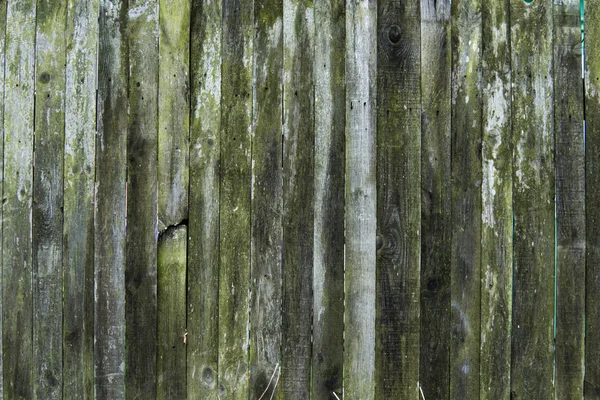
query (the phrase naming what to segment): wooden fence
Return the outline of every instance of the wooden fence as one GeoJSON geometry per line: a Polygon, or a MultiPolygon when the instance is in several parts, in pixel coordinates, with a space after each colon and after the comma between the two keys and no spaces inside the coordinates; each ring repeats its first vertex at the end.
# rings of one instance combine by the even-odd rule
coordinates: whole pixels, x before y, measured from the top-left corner
{"type": "Polygon", "coordinates": [[[600,399],[600,0],[507,0],[27,0],[0,0],[0,113],[2,190],[0,399],[357,399],[600,399]]]}

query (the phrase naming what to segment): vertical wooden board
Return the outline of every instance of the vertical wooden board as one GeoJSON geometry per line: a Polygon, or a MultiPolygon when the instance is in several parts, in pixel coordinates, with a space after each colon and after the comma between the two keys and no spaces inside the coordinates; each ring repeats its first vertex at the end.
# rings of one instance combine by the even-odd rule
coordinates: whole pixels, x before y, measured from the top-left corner
{"type": "Polygon", "coordinates": [[[248,348],[250,269],[251,156],[252,106],[252,71],[254,8],[253,1],[235,0],[224,0],[223,5],[222,65],[221,74],[224,78],[221,82],[221,113],[220,228],[219,312],[219,362],[218,367],[219,397],[231,399],[247,399],[249,386],[248,373],[248,348]]]}
{"type": "Polygon", "coordinates": [[[482,138],[481,75],[481,34],[481,0],[458,0],[452,2],[452,126],[451,130],[452,208],[451,297],[450,391],[450,399],[479,397],[480,313],[480,280],[482,200],[481,195],[482,175],[481,142],[482,138]]]}
{"type": "Polygon", "coordinates": [[[449,399],[449,385],[450,314],[451,296],[450,284],[451,236],[452,231],[451,218],[451,147],[450,143],[451,125],[451,101],[450,1],[421,0],[421,100],[422,104],[421,125],[421,316],[421,328],[420,385],[426,399],[449,399]]]}
{"type": "Polygon", "coordinates": [[[282,370],[281,382],[284,398],[310,398],[311,355],[312,285],[314,224],[313,178],[314,174],[314,101],[313,63],[314,41],[314,1],[284,0],[283,5],[283,157],[283,239],[282,370]]]}
{"type": "Polygon", "coordinates": [[[511,397],[518,398],[552,399],[553,394],[553,325],[554,303],[554,198],[553,125],[552,102],[553,90],[552,55],[552,2],[545,0],[539,0],[527,3],[522,0],[510,0],[512,90],[513,180],[513,213],[514,217],[513,252],[513,292],[511,352],[511,397]]]}
{"type": "Polygon", "coordinates": [[[345,400],[375,399],[375,337],[376,307],[374,294],[376,289],[376,119],[377,6],[373,0],[347,1],[346,8],[346,65],[345,69],[346,83],[346,170],[345,263],[345,280],[344,343],[343,388],[345,400]]]}
{"type": "Polygon", "coordinates": [[[346,38],[345,23],[345,1],[341,0],[315,1],[315,28],[314,77],[315,86],[314,177],[314,236],[313,301],[312,399],[317,400],[334,400],[333,391],[341,398],[342,392],[344,313],[344,245],[345,171],[345,45],[346,38]]]}
{"type": "MultiPolygon", "coordinates": [[[[0,20],[5,28],[6,29],[0,29],[0,139],[2,142],[2,146],[4,146],[4,119],[5,83],[5,69],[6,51],[5,42],[7,17],[7,1],[0,1],[0,20]]],[[[3,288],[2,281],[2,275],[0,272],[0,399],[3,398],[3,369],[2,336],[2,292],[3,288]]],[[[4,182],[4,150],[0,156],[0,177],[4,182]]],[[[0,198],[3,198],[3,185],[0,185],[0,198]]],[[[2,254],[2,240],[0,240],[0,254],[2,254]]]]}
{"type": "Polygon", "coordinates": [[[250,399],[280,398],[281,386],[269,381],[272,376],[277,377],[280,373],[282,329],[282,289],[281,260],[283,235],[282,220],[283,179],[282,162],[282,85],[283,2],[279,0],[255,0],[254,5],[254,26],[255,30],[253,64],[254,69],[253,90],[252,187],[251,238],[252,250],[250,333],[250,399]]]}
{"type": "Polygon", "coordinates": [[[157,399],[186,399],[186,393],[186,269],[187,247],[187,225],[181,225],[169,228],[160,234],[158,241],[157,261],[158,275],[157,362],[157,376],[156,385],[157,399]]]}
{"type": "Polygon", "coordinates": [[[63,399],[92,399],[94,394],[94,207],[95,152],[96,130],[96,101],[98,26],[98,0],[79,1],[71,0],[68,4],[67,14],[66,39],[67,50],[66,55],[65,124],[64,177],[63,267],[64,271],[63,298],[64,321],[63,326],[63,399]]]}
{"type": "Polygon", "coordinates": [[[421,246],[420,239],[421,201],[420,197],[421,125],[421,90],[420,1],[413,0],[405,2],[383,1],[378,2],[377,35],[378,50],[377,72],[377,232],[380,245],[377,252],[377,296],[376,398],[416,398],[419,394],[418,390],[420,347],[420,260],[421,246]]]}
{"type": "Polygon", "coordinates": [[[511,108],[509,28],[509,0],[491,0],[482,3],[482,36],[483,52],[482,95],[483,117],[482,163],[483,167],[482,185],[481,320],[480,391],[480,399],[510,399],[510,391],[512,284],[512,140],[510,112],[511,108]]]}
{"type": "Polygon", "coordinates": [[[583,120],[583,83],[581,75],[581,62],[582,50],[579,0],[554,0],[554,117],[556,188],[557,248],[556,284],[555,373],[556,377],[555,396],[557,400],[583,398],[584,364],[585,270],[585,158],[583,120]]]}
{"type": "Polygon", "coordinates": [[[128,399],[156,398],[156,370],[157,316],[157,193],[158,99],[158,2],[154,0],[129,0],[127,28],[128,35],[129,69],[128,91],[129,95],[129,120],[127,138],[127,227],[126,235],[125,304],[126,329],[125,333],[126,395],[128,399]]]}
{"type": "Polygon", "coordinates": [[[40,2],[37,7],[36,46],[36,75],[34,164],[33,187],[32,259],[33,263],[33,371],[34,399],[62,399],[63,357],[62,343],[63,283],[63,161],[65,122],[64,106],[65,102],[66,44],[64,32],[66,28],[66,2],[58,0],[40,2]]]}
{"type": "Polygon", "coordinates": [[[219,341],[218,330],[219,228],[219,178],[221,95],[221,61],[222,5],[220,1],[194,0],[191,6],[190,78],[191,84],[191,114],[189,219],[187,327],[188,331],[187,354],[187,398],[217,399],[218,345],[219,341]]]}
{"type": "Polygon", "coordinates": [[[95,326],[94,350],[95,370],[95,397],[99,399],[121,399],[125,397],[125,267],[126,183],[128,112],[127,90],[128,86],[127,13],[126,2],[119,0],[100,0],[98,70],[97,119],[98,137],[96,147],[95,228],[95,326]]]}
{"type": "Polygon", "coordinates": [[[10,2],[7,6],[6,38],[4,122],[4,150],[3,215],[3,237],[2,256],[3,268],[2,279],[3,289],[2,342],[4,397],[8,399],[33,399],[32,328],[32,209],[34,102],[35,29],[36,9],[35,1],[28,1],[10,2]]]}
{"type": "Polygon", "coordinates": [[[189,0],[159,0],[159,35],[159,86],[158,109],[159,114],[158,125],[159,129],[158,138],[158,227],[161,232],[168,226],[176,226],[188,217],[189,161],[189,84],[189,60],[191,5],[189,0]]]}
{"type": "Polygon", "coordinates": [[[586,198],[586,262],[585,339],[585,399],[596,400],[600,399],[600,296],[600,271],[598,267],[600,263],[600,159],[598,155],[600,151],[600,0],[586,0],[584,4],[585,32],[585,126],[586,134],[585,138],[586,198]]]}

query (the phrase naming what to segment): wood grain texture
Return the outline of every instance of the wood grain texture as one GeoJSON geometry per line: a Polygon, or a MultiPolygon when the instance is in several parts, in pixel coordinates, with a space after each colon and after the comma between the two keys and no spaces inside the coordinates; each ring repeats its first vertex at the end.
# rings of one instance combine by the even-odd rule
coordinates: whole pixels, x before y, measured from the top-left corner
{"type": "Polygon", "coordinates": [[[451,92],[450,1],[421,0],[421,100],[422,104],[421,127],[421,280],[420,386],[426,398],[448,399],[450,393],[449,360],[450,338],[450,316],[451,294],[450,286],[451,236],[452,232],[451,215],[451,92]]]}
{"type": "Polygon", "coordinates": [[[519,0],[510,0],[512,83],[513,179],[513,205],[514,223],[513,246],[513,302],[511,358],[511,397],[519,399],[548,399],[553,397],[553,325],[554,303],[554,151],[553,138],[554,128],[552,107],[553,103],[552,34],[552,3],[548,1],[535,1],[529,4],[519,0]]]}
{"type": "Polygon", "coordinates": [[[581,65],[582,50],[579,0],[554,0],[554,111],[556,176],[557,260],[556,272],[555,373],[555,400],[583,398],[584,366],[584,349],[585,287],[585,254],[586,250],[585,235],[586,224],[585,209],[585,142],[583,126],[583,82],[581,74],[581,65]]]}
{"type": "Polygon", "coordinates": [[[2,292],[3,304],[2,313],[2,343],[4,395],[5,399],[33,399],[32,325],[33,321],[32,308],[33,302],[32,283],[32,213],[33,181],[33,148],[35,85],[35,47],[36,6],[35,1],[8,2],[7,9],[6,29],[4,124],[4,162],[3,201],[2,292]]]}
{"type": "Polygon", "coordinates": [[[482,3],[482,41],[483,45],[482,98],[483,116],[482,171],[481,308],[480,399],[510,399],[511,327],[512,299],[512,240],[513,236],[512,215],[512,155],[510,53],[509,42],[509,2],[505,0],[491,0],[482,3]]]}
{"type": "MultiPolygon", "coordinates": [[[[5,122],[4,124],[5,80],[6,41],[7,7],[7,1],[0,1],[0,20],[5,28],[6,29],[0,29],[0,137],[2,142],[2,146],[4,146],[4,132],[5,122]]],[[[2,280],[2,275],[0,272],[0,399],[3,398],[3,379],[2,326],[3,305],[2,296],[3,287],[2,280]]],[[[2,155],[0,157],[0,177],[4,183],[4,151],[2,151],[2,155]]],[[[0,198],[4,199],[3,192],[3,183],[0,187],[0,198]]],[[[0,238],[0,254],[2,254],[2,241],[0,238]]]]}
{"type": "Polygon", "coordinates": [[[120,399],[125,398],[125,305],[126,185],[128,110],[127,92],[129,67],[127,45],[127,10],[125,1],[100,0],[98,62],[97,124],[98,134],[96,147],[95,228],[94,234],[95,246],[95,323],[94,328],[95,398],[120,399]]]}
{"type": "Polygon", "coordinates": [[[158,125],[159,129],[158,138],[158,227],[160,232],[169,226],[176,226],[188,217],[189,161],[189,146],[190,104],[189,100],[190,90],[189,74],[190,14],[191,4],[189,0],[159,0],[159,61],[158,125]]]}
{"type": "Polygon", "coordinates": [[[128,0],[127,38],[128,42],[129,70],[128,90],[129,96],[129,119],[127,137],[127,229],[126,234],[125,305],[126,331],[125,341],[126,385],[126,395],[127,399],[156,398],[157,358],[156,350],[157,334],[157,205],[158,198],[157,181],[158,116],[158,74],[159,64],[158,39],[158,2],[154,0],[128,0]]]}
{"type": "Polygon", "coordinates": [[[33,266],[33,368],[34,399],[62,399],[63,359],[62,338],[63,304],[63,166],[65,119],[66,42],[64,32],[66,28],[67,2],[58,0],[39,3],[37,7],[36,48],[35,142],[33,186],[33,215],[32,232],[33,251],[32,256],[33,266]]]}
{"type": "Polygon", "coordinates": [[[218,348],[219,340],[218,322],[219,254],[219,175],[221,111],[221,60],[222,6],[220,1],[194,0],[191,6],[190,80],[191,86],[190,178],[189,209],[187,323],[188,334],[187,355],[187,393],[189,398],[217,399],[218,348]]]}
{"type": "Polygon", "coordinates": [[[158,277],[158,289],[157,296],[158,300],[157,337],[158,341],[156,375],[156,399],[186,399],[186,341],[185,337],[186,331],[186,270],[187,248],[187,225],[180,225],[168,229],[160,234],[158,241],[157,259],[158,277]]]}
{"type": "Polygon", "coordinates": [[[94,194],[95,164],[97,64],[98,28],[98,0],[72,1],[68,3],[67,14],[66,39],[67,46],[66,59],[64,180],[63,267],[64,271],[63,306],[64,313],[63,332],[63,399],[89,400],[94,398],[94,194]]]}
{"type": "Polygon", "coordinates": [[[282,262],[283,230],[282,221],[283,211],[282,126],[283,89],[282,85],[283,63],[283,0],[255,0],[254,9],[253,102],[252,183],[251,242],[252,250],[250,333],[250,399],[281,398],[281,386],[269,381],[271,377],[280,375],[282,335],[282,262]]]}
{"type": "Polygon", "coordinates": [[[345,1],[341,0],[315,1],[315,46],[314,59],[315,127],[314,136],[314,224],[313,305],[312,400],[335,400],[333,392],[342,397],[344,310],[344,250],[345,160],[345,1]]]}
{"type": "Polygon", "coordinates": [[[345,226],[346,238],[345,259],[344,364],[343,368],[345,400],[366,400],[375,398],[375,337],[376,307],[374,294],[376,289],[376,125],[376,115],[377,11],[377,3],[371,0],[359,0],[346,3],[346,133],[346,194],[345,201],[346,207],[345,226]]]}
{"type": "Polygon", "coordinates": [[[313,191],[314,183],[314,98],[313,63],[314,41],[314,1],[283,0],[283,193],[283,266],[282,373],[281,382],[284,398],[310,398],[312,295],[313,244],[314,226],[313,191]]]}
{"type": "Polygon", "coordinates": [[[223,22],[221,103],[220,233],[219,308],[219,397],[231,399],[247,399],[249,387],[248,373],[250,262],[251,258],[250,249],[251,232],[250,225],[251,199],[251,143],[252,121],[252,80],[253,68],[254,8],[253,1],[227,0],[223,2],[223,22]]]}
{"type": "Polygon", "coordinates": [[[450,399],[479,397],[480,347],[480,265],[481,261],[482,171],[481,148],[482,144],[481,69],[482,55],[481,0],[460,0],[452,2],[452,142],[451,168],[452,172],[452,225],[451,276],[451,334],[450,357],[450,399]]]}

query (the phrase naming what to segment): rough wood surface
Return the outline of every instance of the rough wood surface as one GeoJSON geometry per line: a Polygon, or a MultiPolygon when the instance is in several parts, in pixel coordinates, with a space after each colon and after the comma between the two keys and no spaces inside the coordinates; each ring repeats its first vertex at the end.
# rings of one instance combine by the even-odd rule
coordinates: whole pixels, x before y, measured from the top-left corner
{"type": "MultiPolygon", "coordinates": [[[[0,20],[5,28],[6,29],[0,29],[0,137],[2,142],[2,146],[4,146],[4,117],[5,85],[5,71],[6,49],[5,44],[7,16],[7,1],[0,1],[0,20]]],[[[2,273],[0,273],[0,399],[3,399],[3,372],[2,319],[2,308],[3,303],[2,298],[3,287],[2,280],[2,273]]],[[[0,157],[0,177],[4,183],[4,151],[0,157]]],[[[3,192],[3,185],[0,185],[0,198],[4,199],[3,192]]],[[[0,238],[0,254],[2,254],[2,241],[0,238]]]]}
{"type": "Polygon", "coordinates": [[[554,300],[554,196],[553,127],[552,18],[552,1],[544,0],[527,3],[521,0],[511,0],[510,16],[512,83],[513,191],[514,232],[513,237],[513,302],[511,358],[511,397],[519,399],[550,399],[553,395],[553,334],[554,300]]]}
{"type": "Polygon", "coordinates": [[[158,51],[158,2],[154,0],[129,0],[127,28],[128,35],[129,67],[128,91],[129,95],[129,118],[127,138],[127,223],[126,239],[125,300],[126,335],[125,339],[126,359],[126,395],[128,399],[156,398],[157,292],[157,158],[158,136],[158,70],[159,66],[158,51]]]}
{"type": "Polygon", "coordinates": [[[314,14],[315,28],[314,79],[315,84],[314,193],[314,228],[313,299],[312,400],[335,400],[333,392],[342,397],[344,310],[344,238],[345,176],[345,0],[316,1],[314,14]]]}
{"type": "Polygon", "coordinates": [[[346,206],[345,229],[346,234],[345,259],[344,364],[343,368],[344,384],[344,399],[349,400],[362,400],[375,399],[375,317],[376,307],[374,294],[376,289],[376,110],[376,69],[377,55],[376,30],[377,4],[372,0],[347,1],[346,8],[346,146],[346,206]]]}
{"type": "Polygon", "coordinates": [[[187,397],[214,400],[218,398],[217,386],[219,333],[218,329],[219,229],[219,168],[220,150],[221,62],[222,6],[220,1],[194,0],[191,6],[190,78],[191,87],[190,177],[189,210],[187,323],[188,334],[187,353],[187,397]]]}
{"type": "Polygon", "coordinates": [[[35,33],[36,3],[31,0],[8,3],[7,8],[6,30],[4,124],[4,170],[3,193],[2,300],[2,352],[4,395],[5,399],[33,399],[32,328],[33,317],[32,312],[32,226],[33,157],[35,67],[35,33]]]}
{"type": "Polygon", "coordinates": [[[554,84],[555,94],[554,101],[556,180],[557,265],[556,272],[555,372],[556,376],[554,398],[558,400],[583,398],[584,359],[585,278],[585,231],[586,227],[585,208],[585,157],[583,121],[583,82],[581,74],[581,59],[582,55],[580,5],[579,0],[554,0],[554,84]]]}

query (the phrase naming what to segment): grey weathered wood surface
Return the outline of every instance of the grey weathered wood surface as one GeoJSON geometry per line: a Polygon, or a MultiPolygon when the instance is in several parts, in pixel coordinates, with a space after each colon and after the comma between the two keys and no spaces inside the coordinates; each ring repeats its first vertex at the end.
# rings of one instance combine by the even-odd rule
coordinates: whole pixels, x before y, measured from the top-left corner
{"type": "MultiPolygon", "coordinates": [[[[5,125],[4,120],[5,87],[6,47],[5,48],[6,29],[0,29],[0,135],[3,147],[4,143],[4,129],[5,125]]],[[[0,273],[0,399],[3,399],[3,360],[2,343],[3,295],[3,286],[2,273],[0,273]]],[[[0,1],[0,19],[6,28],[7,20],[7,1],[0,1]]],[[[0,177],[4,183],[4,151],[0,157],[0,177]]],[[[4,199],[3,190],[3,183],[0,187],[0,198],[4,199]]],[[[0,254],[2,254],[2,241],[0,238],[0,254]]],[[[0,211],[0,216],[2,215],[2,211],[0,211]]]]}

